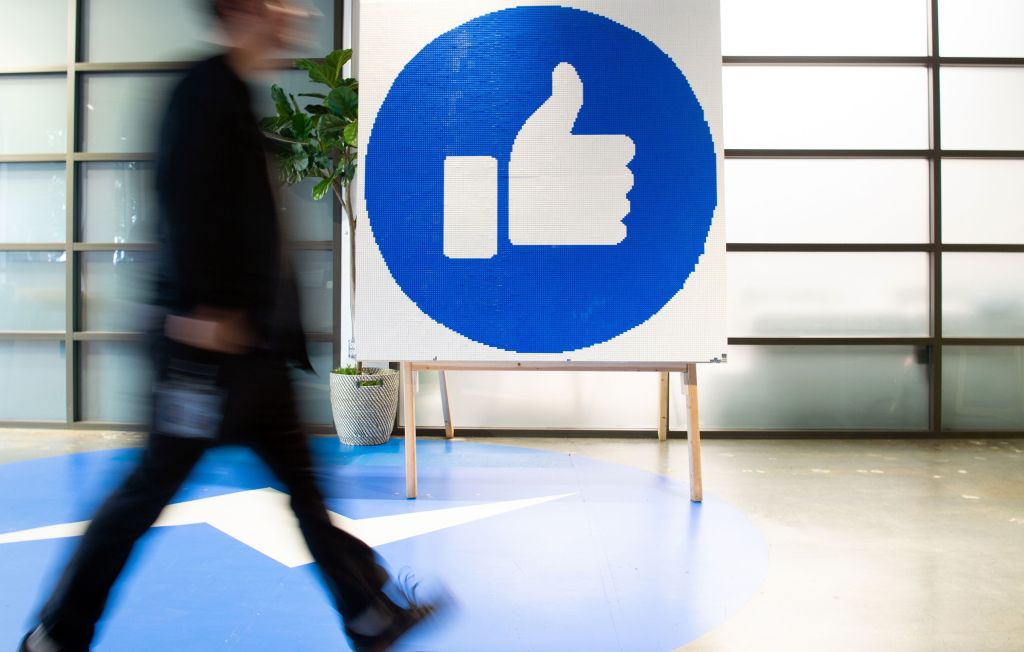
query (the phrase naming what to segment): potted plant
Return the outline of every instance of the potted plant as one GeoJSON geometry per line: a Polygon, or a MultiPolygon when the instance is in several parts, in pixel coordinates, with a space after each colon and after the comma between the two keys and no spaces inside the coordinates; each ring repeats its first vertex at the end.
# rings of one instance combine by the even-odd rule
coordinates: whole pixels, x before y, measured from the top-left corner
{"type": "MultiPolygon", "coordinates": [[[[278,144],[277,154],[282,180],[291,186],[308,178],[319,180],[312,190],[313,199],[319,201],[330,195],[338,202],[348,221],[348,241],[350,257],[350,291],[352,315],[355,311],[356,266],[355,261],[355,237],[357,224],[351,188],[357,165],[358,130],[358,83],[356,79],[343,77],[343,68],[352,58],[352,50],[334,50],[321,62],[308,59],[297,60],[296,67],[307,71],[311,82],[324,86],[323,92],[297,94],[311,103],[301,107],[296,97],[275,84],[270,88],[277,114],[263,119],[261,125],[267,137],[278,144]]],[[[330,376],[332,409],[338,436],[344,443],[356,445],[375,445],[387,442],[391,434],[398,405],[399,375],[394,369],[366,368],[357,360],[354,365],[334,369],[330,376]]]]}

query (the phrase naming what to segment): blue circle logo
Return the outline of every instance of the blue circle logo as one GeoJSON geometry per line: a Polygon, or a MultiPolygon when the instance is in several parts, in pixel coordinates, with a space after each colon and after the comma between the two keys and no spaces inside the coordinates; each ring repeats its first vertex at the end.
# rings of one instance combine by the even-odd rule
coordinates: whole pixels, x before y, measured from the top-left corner
{"type": "MultiPolygon", "coordinates": [[[[396,441],[370,449],[352,449],[321,437],[312,446],[328,509],[351,531],[373,544],[394,571],[410,568],[421,578],[439,578],[449,585],[460,606],[450,618],[415,631],[402,649],[456,652],[544,650],[671,650],[683,645],[721,624],[758,591],[768,568],[767,545],[755,526],[736,508],[708,494],[700,505],[689,502],[688,487],[663,476],[574,454],[466,442],[420,441],[421,498],[405,500],[403,447],[396,441]]],[[[203,459],[149,534],[121,582],[96,640],[96,650],[238,650],[263,651],[348,649],[320,578],[298,534],[281,487],[248,450],[227,448],[213,451],[203,459]]],[[[4,599],[0,601],[0,649],[12,650],[31,623],[76,539],[101,500],[138,459],[138,449],[74,454],[0,466],[0,569],[4,599]]]]}
{"type": "Polygon", "coordinates": [[[702,106],[676,63],[645,36],[605,17],[575,9],[549,6],[515,8],[482,16],[444,34],[425,47],[397,76],[377,116],[366,153],[365,190],[371,229],[389,271],[406,295],[433,320],[481,344],[519,353],[564,353],[606,342],[646,322],[682,289],[703,252],[717,202],[716,151],[702,106]]]}

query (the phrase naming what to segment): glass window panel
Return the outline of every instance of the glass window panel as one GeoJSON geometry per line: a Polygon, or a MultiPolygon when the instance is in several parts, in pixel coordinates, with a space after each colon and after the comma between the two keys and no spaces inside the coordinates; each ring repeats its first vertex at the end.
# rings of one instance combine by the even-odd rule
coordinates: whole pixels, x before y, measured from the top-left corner
{"type": "Polygon", "coordinates": [[[183,61],[194,58],[213,49],[210,39],[211,23],[204,11],[202,2],[169,2],[165,0],[86,0],[83,4],[83,52],[86,62],[105,62],[183,61]]]}
{"type": "Polygon", "coordinates": [[[331,251],[302,251],[293,253],[292,260],[301,297],[303,327],[308,332],[332,332],[333,326],[332,314],[333,306],[333,257],[331,251]]]}
{"type": "Polygon", "coordinates": [[[68,29],[67,0],[34,0],[30,3],[23,0],[0,0],[0,50],[0,68],[10,67],[64,65],[67,61],[67,35],[68,29]]]}
{"type": "Polygon", "coordinates": [[[925,0],[861,0],[857,2],[825,2],[818,0],[723,0],[721,4],[723,49],[724,55],[837,55],[918,56],[927,54],[928,4],[925,0]]]}
{"type": "MultiPolygon", "coordinates": [[[[169,2],[165,0],[85,0],[83,21],[86,26],[83,45],[86,60],[91,62],[180,61],[207,55],[218,48],[212,43],[215,33],[215,23],[208,17],[201,2],[169,2]]],[[[304,27],[305,34],[301,44],[282,54],[282,59],[298,56],[321,57],[332,49],[334,30],[333,20],[334,0],[305,0],[298,3],[316,11],[320,16],[304,27]]]]}
{"type": "Polygon", "coordinates": [[[147,299],[150,295],[156,263],[156,253],[149,251],[117,251],[88,252],[81,255],[82,326],[84,330],[128,332],[142,330],[147,327],[146,318],[150,311],[147,299]]]}
{"type": "Polygon", "coordinates": [[[291,186],[286,186],[278,190],[280,215],[289,239],[296,241],[330,241],[333,237],[333,195],[329,195],[321,201],[313,201],[311,194],[316,181],[312,179],[306,179],[302,183],[291,186]]]}
{"type": "Polygon", "coordinates": [[[110,153],[127,152],[152,152],[156,147],[158,122],[165,108],[168,93],[178,78],[177,74],[152,73],[148,74],[94,74],[85,76],[82,86],[82,112],[84,125],[81,151],[110,153]]]}
{"type": "Polygon", "coordinates": [[[942,145],[944,149],[1020,150],[1024,148],[1024,89],[1024,68],[983,67],[946,67],[941,70],[941,113],[942,145]]]}
{"type": "Polygon", "coordinates": [[[828,159],[820,160],[730,159],[725,162],[725,204],[728,216],[727,225],[729,242],[852,243],[920,243],[929,241],[929,166],[926,160],[888,160],[828,159]]]}
{"type": "Polygon", "coordinates": [[[1024,430],[1024,347],[1001,346],[981,347],[959,346],[947,346],[943,348],[942,384],[943,422],[946,429],[959,430],[1024,430]]]}
{"type": "Polygon", "coordinates": [[[919,348],[899,346],[729,346],[727,364],[701,366],[701,427],[716,429],[925,429],[928,425],[928,368],[919,348]]]}
{"type": "Polygon", "coordinates": [[[0,76],[0,154],[40,154],[65,153],[67,149],[67,81],[65,75],[0,76]]]}
{"type": "Polygon", "coordinates": [[[65,331],[65,252],[0,252],[0,331],[65,331]]]}
{"type": "Polygon", "coordinates": [[[155,239],[156,218],[158,213],[155,188],[153,184],[154,166],[151,162],[83,163],[81,169],[81,207],[82,241],[92,243],[131,243],[150,242],[155,239]]]}
{"type": "Polygon", "coordinates": [[[305,33],[303,41],[284,55],[287,57],[321,57],[333,50],[334,38],[334,25],[335,19],[334,12],[335,4],[334,0],[299,0],[297,4],[302,5],[315,16],[304,28],[305,33]]]}
{"type": "Polygon", "coordinates": [[[943,257],[943,330],[946,337],[1024,337],[1024,254],[1002,253],[945,253],[943,257]]]}
{"type": "Polygon", "coordinates": [[[64,343],[59,341],[34,342],[0,341],[0,392],[0,420],[64,420],[66,416],[66,372],[64,343]]]}
{"type": "Polygon", "coordinates": [[[947,243],[1015,244],[1024,243],[1024,160],[968,159],[944,159],[942,163],[942,219],[943,241],[947,243]]]}
{"type": "Polygon", "coordinates": [[[736,252],[728,254],[728,333],[734,337],[890,336],[926,336],[929,331],[929,294],[928,255],[915,253],[759,253],[736,252]]]}
{"type": "Polygon", "coordinates": [[[152,381],[151,366],[143,345],[133,342],[83,342],[81,346],[82,358],[82,394],[81,415],[84,420],[134,424],[142,423],[147,419],[152,381]]]}
{"type": "Polygon", "coordinates": [[[852,149],[922,149],[928,147],[928,71],[922,67],[876,67],[732,66],[723,67],[725,139],[727,148],[852,149]]]}
{"type": "Polygon", "coordinates": [[[1019,0],[939,0],[939,39],[942,56],[967,57],[1024,57],[1024,4],[1019,0]]]}
{"type": "Polygon", "coordinates": [[[12,164],[0,163],[0,243],[66,242],[66,176],[64,163],[46,163],[36,164],[22,163],[12,164]]]}
{"type": "Polygon", "coordinates": [[[312,424],[331,424],[333,420],[330,400],[329,383],[329,375],[332,368],[333,356],[333,348],[331,342],[311,342],[308,346],[308,353],[315,373],[309,373],[299,370],[293,371],[293,380],[298,408],[303,423],[312,424]]]}

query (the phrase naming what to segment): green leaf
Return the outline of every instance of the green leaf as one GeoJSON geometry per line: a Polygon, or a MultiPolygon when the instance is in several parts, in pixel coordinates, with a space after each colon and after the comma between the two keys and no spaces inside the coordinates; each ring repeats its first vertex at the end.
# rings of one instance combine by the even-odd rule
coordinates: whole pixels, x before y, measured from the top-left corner
{"type": "Polygon", "coordinates": [[[283,89],[279,86],[275,84],[271,88],[271,94],[277,111],[279,116],[283,116],[290,117],[294,112],[283,89]]]}
{"type": "Polygon", "coordinates": [[[358,147],[358,123],[354,121],[344,128],[343,139],[346,145],[353,147],[358,147]]]}
{"type": "Polygon", "coordinates": [[[351,60],[353,53],[351,49],[345,49],[343,50],[336,50],[332,52],[325,57],[324,71],[326,75],[330,76],[335,87],[341,77],[343,66],[351,60]]]}
{"type": "Polygon", "coordinates": [[[343,131],[349,122],[332,114],[325,114],[320,117],[319,124],[319,130],[322,140],[328,140],[340,138],[343,131]]]}
{"type": "Polygon", "coordinates": [[[305,110],[309,113],[315,115],[325,114],[329,114],[330,110],[322,105],[306,105],[305,110]]]}
{"type": "Polygon", "coordinates": [[[263,131],[276,132],[281,128],[281,121],[279,117],[275,116],[263,118],[260,122],[260,126],[263,131]]]}
{"type": "Polygon", "coordinates": [[[326,85],[333,88],[337,85],[337,80],[330,78],[329,74],[326,70],[326,67],[308,59],[303,59],[296,62],[295,65],[298,69],[307,70],[310,81],[326,85]]]}
{"type": "Polygon", "coordinates": [[[327,95],[320,93],[299,93],[298,96],[303,97],[309,97],[321,99],[321,100],[326,99],[327,95]]]}
{"type": "Polygon", "coordinates": [[[318,201],[324,198],[330,190],[332,181],[331,177],[326,179],[323,179],[315,185],[312,191],[312,196],[314,200],[318,201]]]}
{"type": "Polygon", "coordinates": [[[303,113],[297,113],[292,116],[290,125],[296,140],[305,140],[309,138],[313,127],[312,121],[310,117],[303,113]]]}
{"type": "Polygon", "coordinates": [[[341,86],[332,90],[326,101],[327,105],[337,116],[354,120],[358,117],[358,97],[357,93],[348,87],[341,86]]]}

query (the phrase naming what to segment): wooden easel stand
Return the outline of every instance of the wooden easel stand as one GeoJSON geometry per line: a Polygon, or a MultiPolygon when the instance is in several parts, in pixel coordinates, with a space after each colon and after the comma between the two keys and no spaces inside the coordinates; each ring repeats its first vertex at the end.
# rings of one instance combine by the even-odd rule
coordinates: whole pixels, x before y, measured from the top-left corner
{"type": "Polygon", "coordinates": [[[403,401],[406,462],[406,486],[408,498],[417,498],[418,492],[416,450],[415,375],[419,371],[439,371],[442,408],[445,424],[446,438],[451,439],[455,436],[447,389],[446,371],[617,371],[656,372],[660,374],[658,436],[660,441],[667,441],[669,428],[669,400],[670,372],[677,371],[682,373],[686,398],[691,501],[700,503],[703,497],[702,484],[701,449],[697,385],[697,365],[693,363],[608,363],[524,362],[508,363],[401,362],[401,371],[404,397],[403,401]]]}

